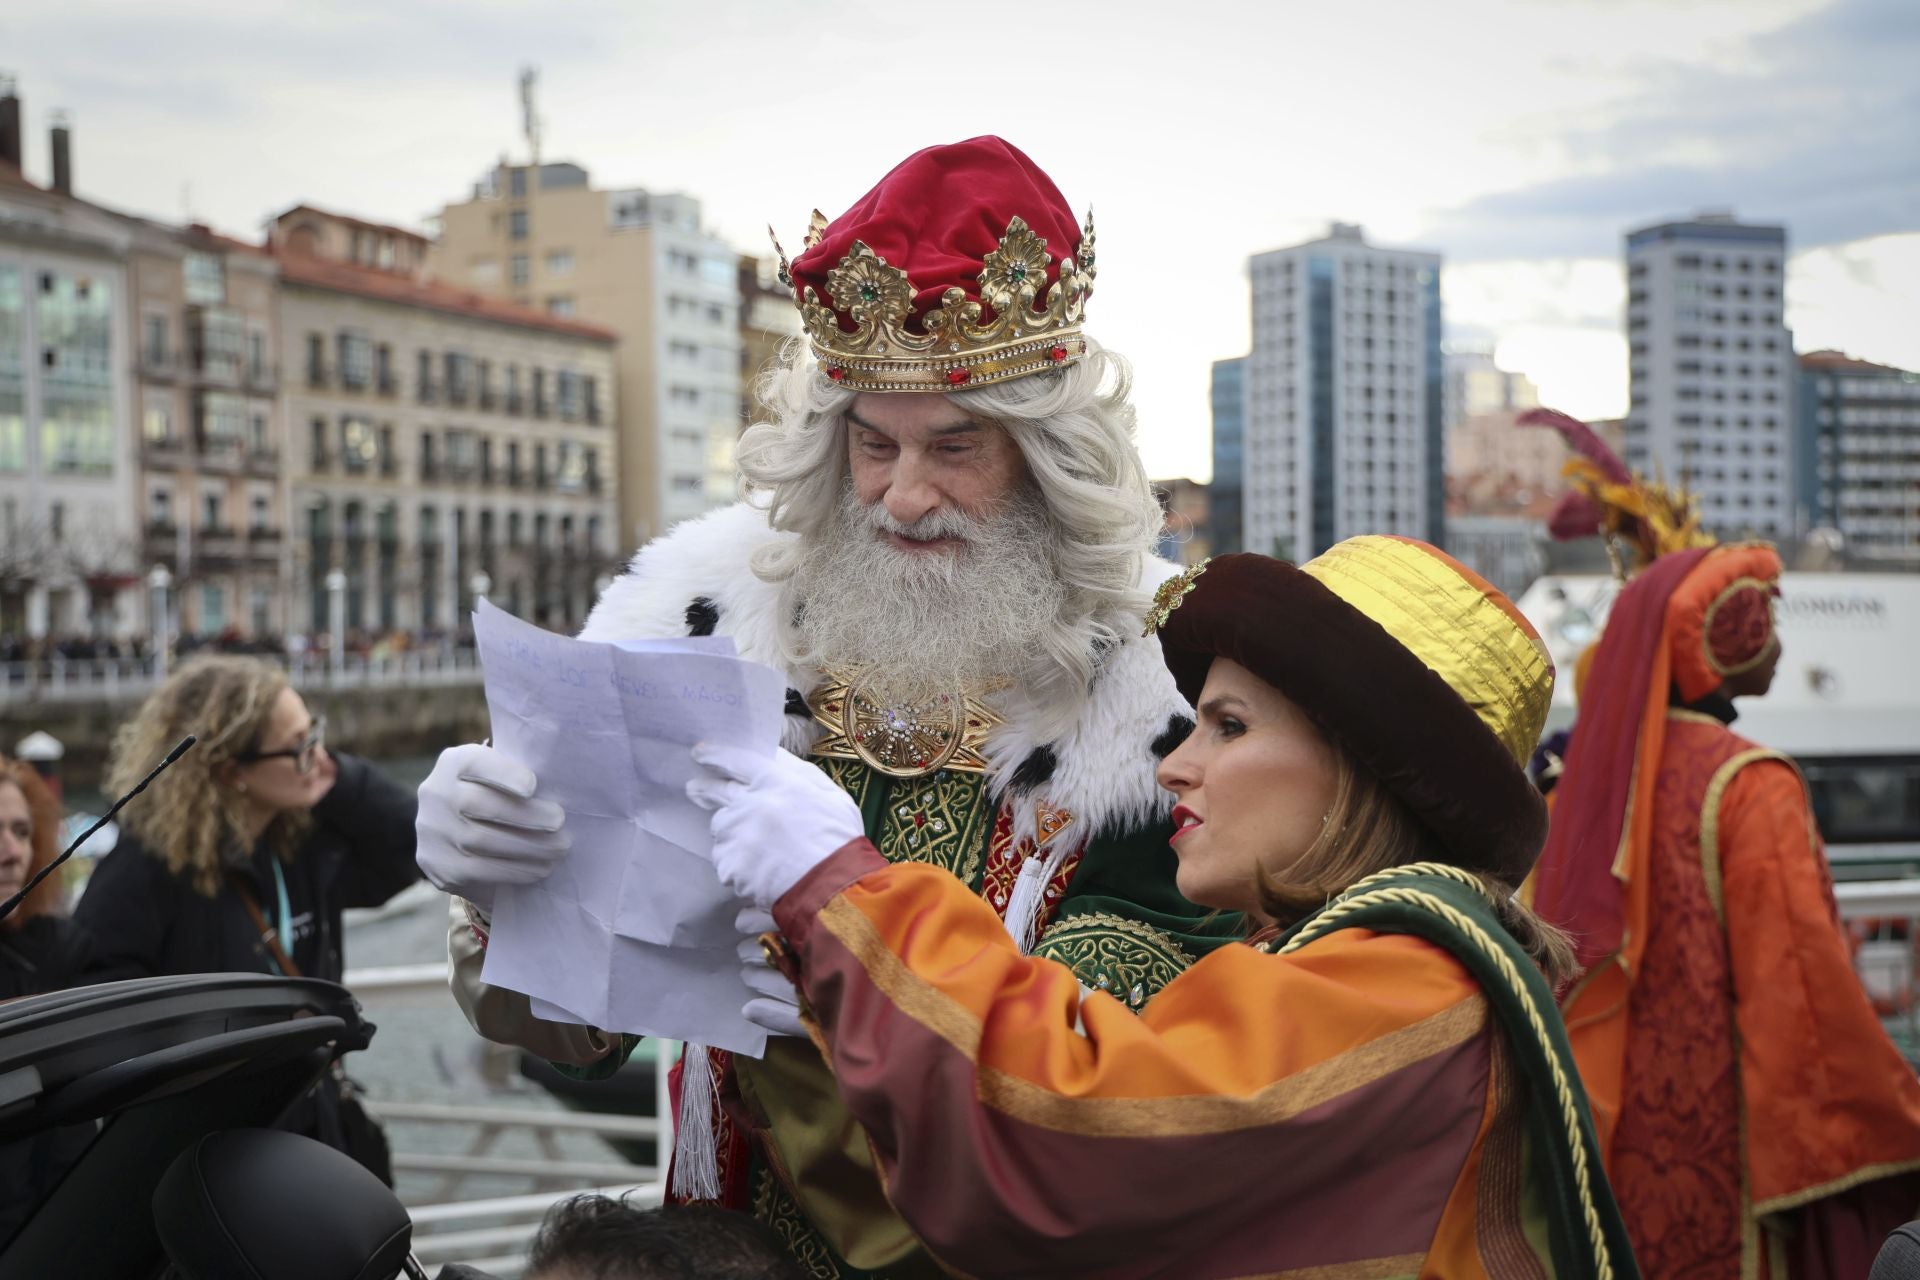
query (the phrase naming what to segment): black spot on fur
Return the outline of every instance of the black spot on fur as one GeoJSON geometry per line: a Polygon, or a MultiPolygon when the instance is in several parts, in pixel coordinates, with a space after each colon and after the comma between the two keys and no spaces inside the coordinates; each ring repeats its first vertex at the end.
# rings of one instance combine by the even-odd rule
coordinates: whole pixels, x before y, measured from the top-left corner
{"type": "Polygon", "coordinates": [[[1030,791],[1046,784],[1054,774],[1058,763],[1057,754],[1051,746],[1041,746],[1032,751],[1015,770],[1010,779],[1010,788],[1015,791],[1030,791]]]}
{"type": "Polygon", "coordinates": [[[791,716],[797,716],[810,720],[814,717],[803,696],[796,689],[788,688],[785,695],[785,714],[791,716]]]}
{"type": "Polygon", "coordinates": [[[710,598],[702,596],[694,599],[686,608],[685,615],[689,635],[696,637],[713,635],[719,619],[719,610],[710,598]]]}
{"type": "Polygon", "coordinates": [[[1150,745],[1150,749],[1155,758],[1163,760],[1180,747],[1195,727],[1194,720],[1183,714],[1176,713],[1169,720],[1165,729],[1150,745]]]}

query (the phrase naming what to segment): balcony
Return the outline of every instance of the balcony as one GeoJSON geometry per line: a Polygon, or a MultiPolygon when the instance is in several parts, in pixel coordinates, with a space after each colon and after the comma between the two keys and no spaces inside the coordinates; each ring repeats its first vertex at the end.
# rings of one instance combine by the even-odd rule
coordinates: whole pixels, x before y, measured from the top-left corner
{"type": "Polygon", "coordinates": [[[510,415],[521,415],[524,411],[524,398],[518,391],[511,391],[506,395],[505,410],[510,415]]]}
{"type": "Polygon", "coordinates": [[[248,551],[247,543],[231,525],[203,525],[193,533],[193,552],[196,559],[206,562],[221,563],[236,563],[245,558],[248,551]]]}
{"type": "Polygon", "coordinates": [[[141,450],[142,465],[151,470],[178,470],[191,468],[194,463],[192,447],[184,437],[174,435],[162,440],[143,440],[141,450]]]}
{"type": "Polygon", "coordinates": [[[383,370],[377,373],[375,380],[375,387],[376,393],[382,396],[391,397],[398,393],[399,387],[397,379],[391,372],[383,370]]]}
{"type": "Polygon", "coordinates": [[[202,471],[226,474],[238,474],[245,469],[246,458],[236,441],[218,439],[202,439],[199,466],[202,471]]]}
{"type": "Polygon", "coordinates": [[[161,560],[171,560],[177,553],[179,534],[178,526],[171,519],[157,518],[148,521],[143,531],[144,558],[150,561],[161,560]]]}
{"type": "Polygon", "coordinates": [[[306,371],[306,384],[309,389],[325,389],[328,385],[327,369],[322,365],[309,362],[306,371]]]}
{"type": "Polygon", "coordinates": [[[280,455],[278,450],[266,449],[250,449],[245,453],[244,467],[247,474],[262,477],[271,477],[277,475],[280,469],[280,455]]]}
{"type": "Polygon", "coordinates": [[[162,350],[143,350],[138,365],[139,375],[151,381],[172,382],[178,378],[181,372],[180,364],[174,352],[162,350]]]}
{"type": "Polygon", "coordinates": [[[248,367],[245,380],[249,391],[261,394],[276,394],[279,388],[279,375],[277,367],[269,365],[248,367]]]}
{"type": "Polygon", "coordinates": [[[489,388],[481,388],[477,398],[477,407],[482,410],[493,410],[497,403],[495,393],[489,388]]]}

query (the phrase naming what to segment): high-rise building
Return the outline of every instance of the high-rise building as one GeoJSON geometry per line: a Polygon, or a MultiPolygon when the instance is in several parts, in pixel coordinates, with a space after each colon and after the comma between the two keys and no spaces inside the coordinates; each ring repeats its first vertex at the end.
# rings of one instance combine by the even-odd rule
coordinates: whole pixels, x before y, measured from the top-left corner
{"type": "Polygon", "coordinates": [[[1252,257],[1252,347],[1247,368],[1243,516],[1245,548],[1302,560],[1351,535],[1393,533],[1444,541],[1443,370],[1441,347],[1440,258],[1437,254],[1380,248],[1366,243],[1359,226],[1335,223],[1326,238],[1252,257]]]}
{"type": "Polygon", "coordinates": [[[1848,558],[1885,566],[1920,567],[1920,373],[1854,359],[1834,350],[1799,356],[1800,499],[1809,525],[1838,529],[1848,558]]]}
{"type": "Polygon", "coordinates": [[[1243,550],[1242,521],[1245,413],[1245,375],[1247,356],[1213,362],[1210,389],[1212,424],[1212,474],[1209,499],[1209,541],[1214,555],[1243,550]]]}
{"type": "Polygon", "coordinates": [[[479,595],[544,625],[571,630],[584,618],[601,576],[617,570],[626,552],[613,535],[617,511],[611,481],[621,449],[612,330],[422,278],[415,268],[427,245],[415,234],[301,206],[277,218],[270,238],[281,268],[280,353],[290,444],[285,465],[293,518],[291,566],[293,628],[328,631],[337,599],[345,628],[457,630],[479,595]]]}
{"type": "Polygon", "coordinates": [[[57,639],[85,635],[133,638],[148,629],[137,502],[138,458],[131,422],[135,397],[126,264],[132,234],[124,220],[73,197],[66,128],[53,130],[53,182],[45,188],[22,175],[21,105],[9,82],[0,81],[0,636],[57,639]]]}
{"type": "Polygon", "coordinates": [[[1501,369],[1489,351],[1464,350],[1447,352],[1444,357],[1446,383],[1443,418],[1449,433],[1454,425],[1472,417],[1506,411],[1524,410],[1539,404],[1537,388],[1526,375],[1501,369]]]}
{"type": "Polygon", "coordinates": [[[1784,535],[1796,531],[1792,400],[1795,372],[1791,337],[1782,317],[1786,237],[1784,227],[1741,223],[1726,213],[1703,213],[1691,221],[1662,223],[1631,231],[1626,238],[1631,393],[1626,438],[1628,465],[1682,484],[1697,495],[1704,524],[1722,534],[1784,535]]]}
{"type": "Polygon", "coordinates": [[[668,527],[734,498],[733,449],[742,419],[739,267],[736,252],[702,227],[699,200],[683,194],[593,188],[583,167],[564,163],[502,165],[477,183],[471,200],[444,208],[429,267],[436,278],[452,286],[492,294],[561,318],[572,317],[616,330],[623,423],[616,546],[629,551],[668,527]]]}
{"type": "Polygon", "coordinates": [[[1156,554],[1172,562],[1191,566],[1224,551],[1210,541],[1211,526],[1209,485],[1183,477],[1152,482],[1152,487],[1161,504],[1165,517],[1155,549],[1156,554]]]}

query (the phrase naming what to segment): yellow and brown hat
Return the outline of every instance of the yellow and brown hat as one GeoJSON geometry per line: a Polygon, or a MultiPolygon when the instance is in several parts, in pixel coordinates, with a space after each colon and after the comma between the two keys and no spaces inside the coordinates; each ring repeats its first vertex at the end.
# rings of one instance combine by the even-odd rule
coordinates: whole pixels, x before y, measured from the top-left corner
{"type": "Polygon", "coordinates": [[[1160,635],[1165,661],[1185,697],[1196,703],[1213,659],[1227,657],[1273,685],[1404,802],[1438,839],[1451,862],[1491,874],[1516,888],[1531,868],[1546,834],[1546,809],[1525,768],[1544,725],[1553,686],[1553,664],[1540,638],[1504,594],[1442,551],[1413,539],[1370,535],[1348,539],[1300,566],[1250,553],[1213,558],[1164,585],[1147,622],[1160,635]]]}

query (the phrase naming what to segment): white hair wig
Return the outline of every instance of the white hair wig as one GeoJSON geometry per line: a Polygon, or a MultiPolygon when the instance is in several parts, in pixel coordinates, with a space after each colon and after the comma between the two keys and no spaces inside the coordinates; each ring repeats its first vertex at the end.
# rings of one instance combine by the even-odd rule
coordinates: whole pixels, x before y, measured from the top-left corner
{"type": "MultiPolygon", "coordinates": [[[[1138,625],[1148,600],[1140,586],[1143,569],[1164,518],[1135,446],[1130,370],[1123,358],[1090,341],[1087,357],[1069,366],[979,388],[939,393],[974,418],[1003,427],[1019,449],[1052,529],[1050,553],[1063,594],[1059,615],[1042,640],[1039,661],[1022,683],[1041,708],[1071,715],[1085,696],[1100,656],[1138,625]]],[[[800,535],[796,541],[766,545],[754,554],[751,568],[766,582],[789,583],[799,568],[810,542],[831,536],[850,474],[845,413],[856,395],[822,375],[802,339],[795,339],[756,388],[768,418],[750,427],[740,440],[736,461],[749,493],[764,495],[773,527],[800,535]]]]}

